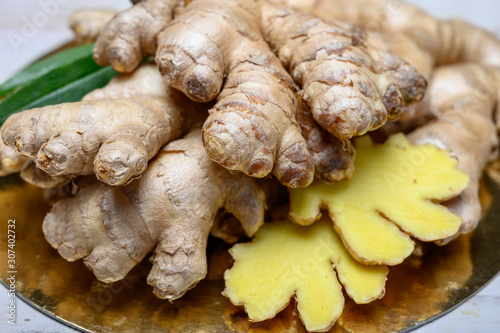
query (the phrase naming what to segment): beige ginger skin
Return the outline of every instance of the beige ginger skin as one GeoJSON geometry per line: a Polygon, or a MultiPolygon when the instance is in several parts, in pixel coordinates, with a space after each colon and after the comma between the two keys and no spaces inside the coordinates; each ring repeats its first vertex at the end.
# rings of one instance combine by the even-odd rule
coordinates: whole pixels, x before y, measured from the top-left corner
{"type": "Polygon", "coordinates": [[[386,37],[389,50],[397,56],[407,61],[428,78],[433,68],[441,65],[465,62],[477,62],[494,66],[500,66],[500,41],[493,35],[483,30],[458,19],[450,20],[439,20],[421,9],[404,1],[376,0],[354,0],[350,1],[336,0],[266,0],[270,2],[284,4],[305,11],[312,12],[319,17],[331,20],[337,20],[356,24],[362,29],[369,32],[380,32],[386,37]]]}
{"type": "MultiPolygon", "coordinates": [[[[321,118],[316,110],[329,109],[328,95],[321,97],[321,87],[313,83],[315,74],[309,74],[309,66],[302,72],[308,79],[301,98],[307,102],[315,117],[325,129],[339,137],[342,141],[329,139],[320,134],[313,143],[310,134],[305,143],[297,123],[297,101],[295,97],[297,86],[267,45],[272,34],[268,28],[274,29],[277,34],[289,25],[280,23],[270,28],[268,23],[271,19],[261,7],[267,4],[263,1],[244,0],[206,1],[195,0],[174,6],[175,18],[160,32],[156,34],[156,61],[166,83],[182,91],[194,101],[207,102],[217,98],[217,103],[211,110],[203,129],[204,144],[211,159],[230,170],[238,170],[255,177],[265,177],[272,173],[285,185],[291,187],[304,187],[310,183],[314,172],[323,179],[337,180],[344,173],[348,179],[351,169],[332,170],[330,174],[326,174],[328,167],[315,172],[313,166],[328,164],[319,158],[337,150],[343,160],[354,156],[345,139],[379,127],[388,119],[397,119],[405,100],[409,103],[422,97],[425,82],[410,66],[393,56],[374,47],[367,49],[364,45],[354,45],[350,53],[360,61],[354,65],[352,77],[355,83],[351,88],[347,84],[341,89],[364,107],[359,112],[353,111],[352,121],[346,120],[343,127],[341,119],[348,117],[345,109],[357,109],[347,100],[339,103],[340,114],[325,113],[321,118]],[[405,81],[399,77],[404,71],[413,73],[412,79],[405,81]],[[383,61],[383,66],[370,71],[376,61],[383,61]],[[315,148],[316,152],[307,152],[307,146],[315,148]],[[336,118],[342,124],[333,126],[336,118]],[[325,153],[318,152],[318,147],[325,149],[325,153]]],[[[115,17],[108,26],[107,30],[114,26],[115,39],[107,39],[111,45],[116,38],[125,36],[140,44],[143,36],[137,33],[130,36],[115,26],[121,21],[115,17]]],[[[332,48],[340,42],[338,38],[333,40],[313,40],[320,47],[332,48]]],[[[339,62],[318,60],[325,68],[334,70],[339,67],[339,62]]],[[[360,34],[348,31],[339,23],[340,29],[345,35],[360,34]]],[[[297,50],[304,49],[299,43],[287,45],[288,49],[298,46],[297,50]]],[[[111,51],[96,47],[99,52],[107,52],[109,57],[113,56],[111,51]]],[[[125,57],[134,58],[134,54],[122,50],[125,57]]],[[[153,2],[141,1],[133,7],[153,2]]],[[[311,15],[303,24],[315,19],[311,15]]],[[[103,44],[107,35],[101,33],[103,44]]],[[[285,43],[294,38],[287,35],[285,43]]],[[[352,165],[352,163],[337,163],[344,166],[352,165]]],[[[341,86],[333,85],[332,91],[341,86]]],[[[301,52],[303,58],[309,55],[301,52]]],[[[136,29],[141,32],[141,24],[136,29]]],[[[115,65],[116,70],[124,70],[115,65]]]]}
{"type": "Polygon", "coordinates": [[[57,202],[44,220],[43,231],[48,241],[65,259],[72,261],[84,258],[84,262],[94,273],[99,280],[109,282],[120,280],[153,249],[155,254],[151,257],[152,267],[148,280],[158,297],[173,300],[180,297],[207,274],[206,253],[207,239],[216,214],[223,207],[240,220],[247,235],[252,236],[264,221],[265,194],[257,185],[256,180],[241,173],[233,174],[209,160],[203,148],[199,126],[195,127],[192,132],[183,138],[168,144],[156,157],[140,179],[122,187],[110,186],[86,177],[76,183],[80,191],[73,197],[57,202]]]}
{"type": "Polygon", "coordinates": [[[69,24],[75,35],[75,42],[78,44],[84,44],[94,42],[98,37],[108,23],[117,13],[116,11],[100,9],[81,8],[72,13],[69,20],[69,24]]]}
{"type": "Polygon", "coordinates": [[[129,73],[138,67],[143,58],[150,55],[154,55],[156,51],[156,35],[172,20],[176,6],[180,5],[184,1],[178,0],[145,0],[119,13],[110,21],[99,35],[94,50],[94,58],[97,63],[102,66],[110,64],[117,72],[129,73]]]}
{"type": "Polygon", "coordinates": [[[50,176],[40,169],[36,167],[36,163],[32,160],[19,154],[16,150],[9,147],[0,140],[0,177],[16,173],[20,173],[20,177],[26,182],[41,188],[55,188],[69,183],[71,179],[65,176],[50,176]]]}
{"type": "Polygon", "coordinates": [[[164,85],[158,71],[153,64],[145,64],[132,74],[116,77],[106,87],[94,91],[85,96],[81,102],[68,103],[29,110],[10,116],[2,127],[2,138],[7,145],[21,154],[35,160],[37,167],[52,176],[67,176],[72,177],[95,173],[99,179],[110,185],[123,185],[140,176],[147,167],[148,161],[153,158],[162,146],[171,140],[180,137],[197,117],[203,117],[203,111],[195,110],[196,106],[181,94],[164,85]]]}
{"type": "Polygon", "coordinates": [[[21,156],[15,149],[11,148],[6,145],[0,140],[0,176],[5,176],[11,174],[20,172],[24,164],[28,159],[28,158],[21,156]]]}
{"type": "Polygon", "coordinates": [[[396,57],[384,50],[370,44],[368,39],[358,27],[344,23],[320,19],[312,14],[292,11],[284,7],[274,6],[264,1],[260,1],[263,25],[267,40],[283,64],[302,88],[302,97],[311,110],[315,119],[322,127],[341,139],[348,139],[378,128],[388,120],[397,120],[405,104],[410,104],[422,99],[426,88],[426,80],[405,61],[396,57]]]}
{"type": "Polygon", "coordinates": [[[210,158],[229,170],[237,170],[258,178],[274,174],[282,184],[293,187],[305,187],[312,181],[314,174],[313,163],[306,144],[296,120],[297,101],[295,97],[295,87],[292,79],[281,65],[260,34],[258,5],[253,1],[208,1],[194,0],[189,3],[158,37],[158,47],[156,61],[167,83],[182,91],[193,100],[208,101],[217,97],[217,101],[203,127],[203,141],[210,158]]]}

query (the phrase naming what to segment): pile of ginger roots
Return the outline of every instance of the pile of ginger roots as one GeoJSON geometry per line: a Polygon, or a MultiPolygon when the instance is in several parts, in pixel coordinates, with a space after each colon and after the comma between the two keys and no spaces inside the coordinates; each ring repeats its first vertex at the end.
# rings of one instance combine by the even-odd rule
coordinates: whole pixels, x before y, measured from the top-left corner
{"type": "Polygon", "coordinates": [[[495,37],[460,20],[440,21],[408,3],[386,0],[144,0],[117,14],[98,10],[80,10],[73,15],[71,24],[81,42],[96,40],[93,59],[100,65],[109,65],[121,73],[106,86],[87,94],[82,101],[33,109],[12,115],[2,126],[0,149],[0,175],[20,172],[23,180],[56,193],[59,199],[42,222],[45,238],[68,261],[82,259],[101,282],[119,281],[152,250],[152,268],[147,280],[158,297],[175,301],[207,274],[206,245],[210,233],[232,242],[243,234],[252,237],[264,221],[264,214],[277,187],[306,187],[316,178],[328,184],[349,179],[354,172],[355,148],[350,139],[371,132],[386,135],[403,130],[414,144],[433,143],[458,158],[458,168],[470,176],[469,186],[459,197],[445,204],[463,220],[459,234],[472,231],[482,216],[478,195],[479,180],[486,163],[496,157],[498,143],[495,110],[500,98],[500,43],[495,37]]]}

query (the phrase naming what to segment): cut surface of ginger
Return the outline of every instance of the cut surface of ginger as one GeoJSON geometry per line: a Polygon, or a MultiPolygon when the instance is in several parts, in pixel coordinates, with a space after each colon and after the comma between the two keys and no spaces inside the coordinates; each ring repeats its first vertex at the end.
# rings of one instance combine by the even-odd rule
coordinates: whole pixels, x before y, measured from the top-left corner
{"type": "Polygon", "coordinates": [[[251,243],[237,244],[229,251],[235,260],[234,266],[225,272],[226,287],[223,293],[236,305],[243,305],[251,321],[260,321],[272,318],[288,304],[291,297],[295,295],[299,315],[309,332],[323,332],[329,330],[340,316],[344,307],[344,299],[339,279],[348,295],[357,303],[364,304],[383,297],[388,270],[387,266],[369,266],[358,263],[345,249],[340,239],[333,229],[329,218],[322,218],[311,226],[301,226],[293,223],[286,218],[275,217],[273,222],[267,223],[259,230],[251,243]]]}
{"type": "Polygon", "coordinates": [[[296,222],[305,225],[311,224],[321,216],[320,208],[327,208],[336,229],[350,253],[359,261],[364,263],[394,265],[400,263],[413,252],[414,246],[410,236],[423,241],[435,241],[451,236],[459,230],[462,218],[453,214],[445,206],[437,204],[459,195],[466,187],[469,179],[468,175],[456,169],[457,161],[446,152],[433,145],[412,145],[402,133],[391,136],[383,145],[376,145],[367,137],[362,137],[356,140],[357,158],[355,164],[355,171],[351,180],[328,185],[317,181],[307,188],[290,190],[290,218],[296,222]]]}

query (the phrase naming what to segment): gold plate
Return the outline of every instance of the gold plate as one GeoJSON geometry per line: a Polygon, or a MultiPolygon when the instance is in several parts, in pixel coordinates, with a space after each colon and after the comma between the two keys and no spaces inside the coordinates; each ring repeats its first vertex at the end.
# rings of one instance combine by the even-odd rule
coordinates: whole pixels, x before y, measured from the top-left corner
{"type": "MultiPolygon", "coordinates": [[[[57,320],[84,332],[296,332],[306,332],[296,313],[294,301],[273,319],[257,323],[250,322],[241,307],[233,306],[221,293],[224,286],[223,271],[231,266],[232,260],[227,251],[229,246],[216,239],[209,239],[208,257],[209,271],[207,278],[183,297],[173,303],[155,298],[145,279],[151,265],[146,259],[123,280],[112,284],[99,283],[81,261],[68,263],[45,241],[41,228],[42,220],[50,207],[42,202],[43,191],[21,182],[18,176],[0,177],[0,248],[7,258],[7,225],[9,219],[15,219],[16,288],[20,297],[39,310],[57,320]]],[[[481,194],[485,215],[474,234],[463,236],[444,247],[427,244],[424,256],[408,258],[402,265],[391,268],[384,298],[366,305],[356,305],[346,296],[346,306],[341,317],[330,332],[372,332],[407,331],[424,324],[447,312],[475,293],[500,271],[500,181],[499,163],[491,167],[482,187],[481,194]]],[[[6,260],[0,260],[0,277],[5,285],[8,269],[6,260]]]]}

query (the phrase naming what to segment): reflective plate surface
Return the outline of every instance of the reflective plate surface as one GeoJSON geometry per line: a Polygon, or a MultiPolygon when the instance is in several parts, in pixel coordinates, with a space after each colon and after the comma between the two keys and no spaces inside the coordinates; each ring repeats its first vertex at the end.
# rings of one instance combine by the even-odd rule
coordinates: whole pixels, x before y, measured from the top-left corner
{"type": "MultiPolygon", "coordinates": [[[[215,239],[210,239],[208,251],[209,272],[207,278],[183,297],[173,303],[157,299],[145,280],[151,265],[146,259],[123,280],[112,284],[98,282],[81,261],[68,263],[45,241],[41,228],[42,220],[50,207],[42,201],[43,191],[22,183],[17,176],[0,178],[0,248],[3,258],[7,258],[7,226],[9,219],[15,219],[16,287],[21,297],[48,315],[73,327],[88,332],[306,332],[296,313],[294,301],[273,319],[255,324],[248,320],[242,308],[231,305],[227,299],[220,294],[224,287],[223,271],[231,266],[232,260],[227,252],[228,246],[215,239]]],[[[482,186],[481,195],[485,216],[473,234],[463,236],[444,247],[426,245],[423,257],[409,257],[403,264],[391,268],[384,298],[366,305],[356,305],[347,296],[345,311],[330,332],[387,332],[411,330],[448,311],[472,295],[500,271],[500,163],[495,163],[489,170],[482,186]]],[[[9,268],[6,260],[0,260],[0,277],[5,285],[9,268]]]]}

